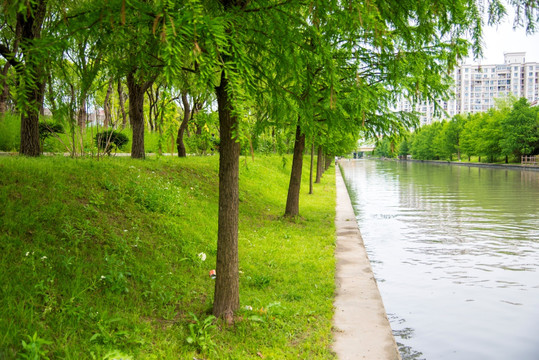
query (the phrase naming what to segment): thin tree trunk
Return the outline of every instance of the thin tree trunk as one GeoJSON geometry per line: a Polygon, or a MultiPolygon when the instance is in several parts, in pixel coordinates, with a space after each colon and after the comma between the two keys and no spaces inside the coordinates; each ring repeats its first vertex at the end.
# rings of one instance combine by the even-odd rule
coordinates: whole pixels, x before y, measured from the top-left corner
{"type": "Polygon", "coordinates": [[[292,166],[285,212],[285,216],[295,217],[299,215],[299,203],[301,180],[303,161],[303,154],[305,146],[305,135],[301,133],[301,128],[298,122],[296,133],[292,166]]]}
{"type": "Polygon", "coordinates": [[[53,86],[52,74],[49,71],[48,78],[48,91],[47,95],[48,101],[49,102],[51,106],[50,110],[53,115],[54,116],[57,110],[53,86]]]}
{"type": "Polygon", "coordinates": [[[11,65],[8,61],[7,61],[2,69],[2,86],[0,90],[0,120],[2,120],[8,108],[7,103],[9,96],[8,72],[11,65]]]}
{"type": "Polygon", "coordinates": [[[111,100],[111,98],[113,87],[113,81],[112,77],[109,81],[109,82],[104,102],[104,128],[108,128],[112,122],[111,100]]]}
{"type": "Polygon", "coordinates": [[[49,76],[44,76],[42,82],[38,85],[40,86],[38,92],[37,96],[38,96],[37,102],[39,105],[39,114],[43,116],[45,115],[44,103],[45,93],[47,83],[46,80],[49,76]]]}
{"type": "Polygon", "coordinates": [[[325,170],[327,171],[331,165],[332,161],[332,156],[331,156],[327,154],[326,154],[324,158],[325,158],[325,170]]]}
{"type": "Polygon", "coordinates": [[[143,112],[144,102],[144,96],[145,90],[144,86],[137,82],[134,76],[134,70],[127,74],[127,81],[129,101],[129,114],[130,122],[133,134],[132,143],[131,158],[138,158],[143,159],[145,158],[144,135],[144,116],[143,112]]]}
{"type": "Polygon", "coordinates": [[[213,314],[218,317],[223,317],[230,325],[233,321],[234,312],[239,308],[239,276],[238,243],[239,193],[239,164],[240,146],[234,134],[238,121],[236,115],[233,115],[230,95],[227,90],[228,81],[222,69],[220,85],[216,89],[221,139],[220,144],[219,179],[219,200],[217,254],[215,291],[213,309],[213,314]]]}
{"type": "Polygon", "coordinates": [[[319,183],[321,182],[322,172],[323,172],[322,165],[322,161],[323,155],[322,146],[320,145],[318,146],[317,157],[317,166],[316,179],[315,183],[319,183]]]}
{"type": "Polygon", "coordinates": [[[178,157],[186,157],[186,150],[185,145],[183,139],[185,131],[188,126],[188,122],[191,117],[191,108],[186,94],[182,93],[181,97],[184,111],[184,114],[182,122],[178,130],[177,139],[176,141],[177,145],[178,157]]]}
{"type": "MultiPolygon", "coordinates": [[[[82,94],[82,98],[80,104],[77,114],[77,121],[78,125],[81,130],[81,134],[82,133],[85,127],[87,115],[86,112],[86,99],[85,94],[82,94]]],[[[96,115],[96,122],[97,120],[97,113],[96,115]]]]}
{"type": "Polygon", "coordinates": [[[315,148],[314,139],[311,145],[310,171],[309,182],[309,194],[313,194],[313,174],[314,156],[314,146],[315,148]]]}
{"type": "Polygon", "coordinates": [[[125,128],[127,124],[127,115],[125,109],[125,99],[123,91],[123,87],[122,84],[121,79],[118,79],[117,89],[119,98],[119,102],[122,119],[122,129],[126,129],[125,128]]]}

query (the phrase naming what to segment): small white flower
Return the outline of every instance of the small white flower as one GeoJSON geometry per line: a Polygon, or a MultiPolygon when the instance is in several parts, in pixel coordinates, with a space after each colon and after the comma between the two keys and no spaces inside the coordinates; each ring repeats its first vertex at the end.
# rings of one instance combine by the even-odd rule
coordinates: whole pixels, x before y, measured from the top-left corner
{"type": "Polygon", "coordinates": [[[100,279],[103,280],[107,278],[103,275],[102,274],[100,279]]]}
{"type": "Polygon", "coordinates": [[[46,260],[47,258],[47,256],[43,256],[42,258],[41,256],[41,260],[46,260]]]}
{"type": "Polygon", "coordinates": [[[30,252],[26,252],[25,256],[28,257],[30,252]]]}
{"type": "Polygon", "coordinates": [[[198,254],[198,257],[202,260],[200,261],[205,261],[206,259],[206,254],[203,252],[202,252],[198,254]]]}
{"type": "Polygon", "coordinates": [[[126,229],[122,230],[125,232],[128,232],[128,230],[126,229]]]}

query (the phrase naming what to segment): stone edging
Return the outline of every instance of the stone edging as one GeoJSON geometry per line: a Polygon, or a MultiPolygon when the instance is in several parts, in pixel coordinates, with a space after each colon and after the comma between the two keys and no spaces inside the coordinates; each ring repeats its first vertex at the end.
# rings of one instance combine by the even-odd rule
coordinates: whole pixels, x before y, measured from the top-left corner
{"type": "Polygon", "coordinates": [[[359,359],[374,360],[401,360],[398,350],[369,260],[363,242],[346,186],[340,172],[339,166],[336,166],[336,181],[337,199],[335,224],[337,235],[335,255],[336,259],[336,294],[334,302],[334,334],[333,350],[339,360],[355,360],[359,359]]]}

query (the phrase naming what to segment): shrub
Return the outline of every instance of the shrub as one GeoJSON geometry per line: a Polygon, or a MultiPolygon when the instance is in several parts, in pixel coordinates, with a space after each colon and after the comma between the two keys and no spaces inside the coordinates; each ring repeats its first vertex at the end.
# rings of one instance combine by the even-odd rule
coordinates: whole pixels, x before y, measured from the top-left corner
{"type": "Polygon", "coordinates": [[[109,155],[113,149],[120,149],[129,142],[128,138],[125,134],[112,130],[107,130],[97,134],[95,137],[95,142],[98,149],[102,150],[109,155]]]}
{"type": "Polygon", "coordinates": [[[53,123],[40,122],[39,125],[39,136],[41,141],[43,141],[54,134],[64,134],[64,129],[62,125],[53,123]]]}

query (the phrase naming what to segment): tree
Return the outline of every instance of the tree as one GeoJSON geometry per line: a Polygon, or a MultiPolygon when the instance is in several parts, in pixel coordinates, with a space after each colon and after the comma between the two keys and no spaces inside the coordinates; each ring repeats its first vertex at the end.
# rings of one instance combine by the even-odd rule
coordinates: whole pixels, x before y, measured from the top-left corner
{"type": "Polygon", "coordinates": [[[513,155],[518,158],[522,155],[530,155],[538,146],[539,139],[538,114],[539,112],[537,108],[532,108],[526,98],[521,98],[514,104],[512,109],[507,116],[500,121],[500,130],[503,135],[499,142],[502,154],[506,156],[513,155]]]}
{"type": "Polygon", "coordinates": [[[478,155],[487,156],[488,162],[495,162],[497,157],[500,155],[501,151],[499,144],[502,135],[500,127],[500,122],[504,115],[503,111],[490,109],[487,113],[480,114],[479,126],[476,143],[478,155]]]}
{"type": "Polygon", "coordinates": [[[40,152],[39,131],[38,127],[39,115],[43,100],[45,75],[41,65],[46,57],[46,48],[40,40],[43,26],[47,13],[47,0],[37,0],[36,1],[22,2],[17,1],[9,3],[2,13],[4,22],[11,23],[15,32],[12,36],[13,40],[12,47],[4,43],[0,43],[0,53],[16,71],[18,87],[16,100],[17,107],[21,114],[21,137],[20,154],[30,156],[38,156],[40,152]]]}
{"type": "Polygon", "coordinates": [[[462,131],[461,138],[460,146],[463,153],[467,155],[469,161],[471,160],[471,156],[479,155],[477,142],[480,129],[480,123],[481,114],[475,114],[473,115],[468,115],[462,131]]]}

